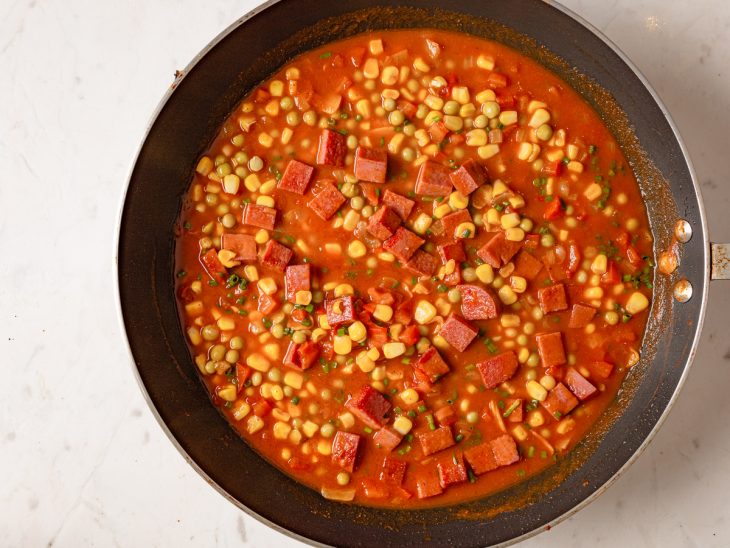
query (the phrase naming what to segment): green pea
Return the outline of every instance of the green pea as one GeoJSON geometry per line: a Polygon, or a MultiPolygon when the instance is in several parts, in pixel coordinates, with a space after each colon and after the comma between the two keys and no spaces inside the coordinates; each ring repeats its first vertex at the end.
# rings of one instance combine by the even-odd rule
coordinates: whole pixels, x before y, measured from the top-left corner
{"type": "Polygon", "coordinates": [[[291,97],[283,97],[280,101],[280,105],[283,110],[288,111],[292,109],[294,105],[293,101],[291,97]]]}
{"type": "Polygon", "coordinates": [[[307,338],[305,333],[302,331],[295,331],[292,336],[292,341],[296,344],[301,344],[305,342],[307,338]]]}
{"type": "Polygon", "coordinates": [[[262,170],[264,166],[263,159],[258,156],[254,156],[249,159],[248,165],[249,169],[253,172],[258,172],[262,170]]]}
{"type": "Polygon", "coordinates": [[[301,122],[301,118],[298,112],[296,111],[291,111],[287,113],[286,118],[287,124],[291,126],[297,126],[301,122]]]}
{"type": "Polygon", "coordinates": [[[224,345],[218,344],[211,347],[209,354],[210,359],[217,362],[223,360],[226,353],[226,349],[224,345]]]}
{"type": "Polygon", "coordinates": [[[222,217],[221,222],[225,228],[231,228],[235,226],[236,222],[236,216],[231,213],[227,213],[222,217]]]}
{"type": "Polygon", "coordinates": [[[217,327],[213,325],[206,325],[201,329],[201,334],[204,340],[209,341],[217,340],[220,333],[217,327]]]}
{"type": "Polygon", "coordinates": [[[241,350],[243,347],[243,339],[239,336],[235,336],[230,339],[229,344],[230,348],[234,350],[241,350]]]}
{"type": "Polygon", "coordinates": [[[547,124],[543,124],[537,128],[536,133],[537,138],[543,141],[549,141],[553,134],[553,130],[551,126],[547,124]]]}
{"type": "Polygon", "coordinates": [[[232,364],[236,363],[239,359],[240,358],[240,354],[238,350],[228,350],[225,355],[225,361],[232,364]]]}
{"type": "Polygon", "coordinates": [[[394,99],[390,98],[387,98],[383,100],[382,105],[385,111],[390,112],[394,111],[396,108],[396,103],[394,99]]]}
{"type": "Polygon", "coordinates": [[[404,123],[405,117],[401,111],[395,110],[391,112],[388,118],[389,122],[392,126],[398,126],[404,123]]]}
{"type": "Polygon", "coordinates": [[[453,100],[450,100],[445,103],[443,108],[443,112],[448,115],[457,115],[460,109],[460,106],[458,102],[453,100]]]}

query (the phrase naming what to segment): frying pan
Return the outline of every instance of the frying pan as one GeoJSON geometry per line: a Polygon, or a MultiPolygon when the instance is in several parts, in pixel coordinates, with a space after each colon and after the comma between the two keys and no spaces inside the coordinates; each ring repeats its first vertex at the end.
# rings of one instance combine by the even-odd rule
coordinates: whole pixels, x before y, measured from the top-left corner
{"type": "Polygon", "coordinates": [[[120,220],[118,248],[118,292],[123,321],[141,389],[164,431],[192,466],[216,489],[247,513],[289,535],[313,544],[347,546],[481,546],[513,542],[561,520],[597,496],[636,458],[664,420],[684,380],[699,341],[710,277],[729,278],[728,245],[710,245],[700,192],[686,152],[666,109],[630,61],[596,30],[559,5],[535,0],[488,1],[450,0],[283,0],[267,2],[226,29],[177,77],[158,108],[131,172],[120,220]],[[293,56],[325,43],[372,29],[431,27],[460,31],[500,41],[533,58],[566,80],[598,111],[615,136],[637,176],[647,207],[657,255],[675,244],[680,266],[669,276],[655,274],[655,293],[640,362],[631,370],[618,397],[584,441],[552,467],[525,482],[483,499],[452,506],[415,510],[388,510],[331,502],[286,476],[247,445],[211,404],[188,351],[176,309],[173,266],[175,222],[197,161],[230,111],[256,85],[293,56]]]}

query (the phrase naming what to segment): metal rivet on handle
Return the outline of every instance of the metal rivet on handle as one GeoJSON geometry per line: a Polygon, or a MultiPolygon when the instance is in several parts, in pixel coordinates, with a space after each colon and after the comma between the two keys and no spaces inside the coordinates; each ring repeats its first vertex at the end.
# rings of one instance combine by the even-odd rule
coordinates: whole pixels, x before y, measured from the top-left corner
{"type": "Polygon", "coordinates": [[[691,298],[693,293],[693,289],[691,283],[686,279],[681,279],[675,284],[674,289],[674,297],[678,302],[683,303],[688,302],[691,298]]]}
{"type": "Polygon", "coordinates": [[[676,222],[674,231],[676,237],[679,242],[684,243],[689,242],[692,237],[692,228],[690,224],[685,219],[681,219],[676,222]]]}

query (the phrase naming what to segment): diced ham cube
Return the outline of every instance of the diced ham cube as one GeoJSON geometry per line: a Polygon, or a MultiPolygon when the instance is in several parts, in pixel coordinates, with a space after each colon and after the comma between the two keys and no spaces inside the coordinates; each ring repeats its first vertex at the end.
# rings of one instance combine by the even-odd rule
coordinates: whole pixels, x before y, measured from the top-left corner
{"type": "Polygon", "coordinates": [[[277,185],[277,188],[301,195],[305,194],[314,173],[314,168],[305,163],[293,159],[288,162],[281,179],[277,185]]]}
{"type": "Polygon", "coordinates": [[[462,240],[458,240],[455,242],[438,246],[438,252],[443,264],[445,264],[450,260],[454,260],[457,265],[466,260],[466,255],[464,251],[462,240]]]}
{"type": "Polygon", "coordinates": [[[346,197],[331,183],[326,183],[321,188],[319,192],[307,205],[323,220],[327,220],[333,216],[342,204],[346,201],[346,197]]]}
{"type": "Polygon", "coordinates": [[[419,195],[430,196],[446,196],[452,191],[452,185],[449,176],[450,171],[447,167],[429,160],[423,163],[419,170],[415,186],[415,193],[419,195]]]}
{"type": "Polygon", "coordinates": [[[463,234],[457,234],[458,227],[463,223],[471,223],[472,219],[468,210],[463,209],[451,213],[443,217],[442,221],[444,229],[444,235],[450,238],[457,239],[474,237],[473,233],[466,236],[463,234]]]}
{"type": "Polygon", "coordinates": [[[469,448],[464,451],[464,456],[470,468],[476,475],[480,475],[498,468],[491,445],[488,441],[479,445],[469,448]]]}
{"type": "Polygon", "coordinates": [[[398,337],[398,341],[402,342],[408,346],[415,345],[420,338],[421,337],[419,329],[417,325],[414,324],[409,326],[402,330],[398,337]]]}
{"type": "Polygon", "coordinates": [[[354,170],[354,174],[358,180],[376,183],[383,183],[386,181],[387,167],[387,152],[383,149],[372,149],[360,146],[355,151],[354,170]]]}
{"type": "Polygon", "coordinates": [[[332,443],[332,462],[350,473],[354,471],[358,455],[361,439],[360,435],[343,431],[337,431],[332,443]]]}
{"type": "Polygon", "coordinates": [[[613,364],[605,361],[597,361],[587,365],[593,375],[601,378],[606,379],[610,376],[613,370],[614,366],[613,364]]]}
{"type": "Polygon", "coordinates": [[[505,434],[489,442],[494,455],[495,463],[499,466],[506,466],[514,463],[519,460],[519,455],[515,441],[510,435],[505,434]]]}
{"type": "Polygon", "coordinates": [[[451,370],[448,365],[443,359],[438,351],[435,347],[429,347],[418,359],[417,361],[413,363],[413,367],[421,372],[432,384],[451,370]]]}
{"type": "Polygon", "coordinates": [[[557,283],[565,280],[569,277],[567,272],[562,264],[554,264],[547,260],[547,257],[543,257],[543,264],[552,282],[557,283]]]}
{"type": "Polygon", "coordinates": [[[274,268],[283,272],[291,259],[293,252],[287,247],[274,240],[268,240],[261,257],[261,264],[267,266],[274,268]]]}
{"type": "Polygon", "coordinates": [[[445,405],[434,412],[434,417],[437,422],[439,426],[449,426],[453,424],[457,421],[457,417],[452,406],[450,405],[445,405]]]}
{"type": "Polygon", "coordinates": [[[591,322],[596,313],[596,309],[586,305],[575,303],[572,308],[568,324],[568,328],[584,328],[591,322]]]}
{"type": "Polygon", "coordinates": [[[379,392],[369,385],[364,385],[361,389],[350,397],[344,405],[358,418],[368,426],[374,429],[380,429],[385,423],[385,418],[392,406],[388,400],[379,392]]]}
{"type": "Polygon", "coordinates": [[[465,482],[468,478],[466,469],[462,455],[459,455],[448,458],[441,462],[437,463],[437,468],[439,475],[440,484],[443,489],[447,488],[450,485],[465,482]]]}
{"type": "Polygon", "coordinates": [[[486,174],[484,168],[472,159],[468,159],[456,170],[451,172],[450,179],[454,187],[462,194],[466,196],[475,190],[480,186],[486,182],[486,174]]]}
{"type": "Polygon", "coordinates": [[[449,133],[450,130],[447,128],[443,121],[439,120],[430,125],[428,129],[429,136],[434,143],[441,143],[446,137],[449,133]]]}
{"type": "Polygon", "coordinates": [[[319,354],[319,346],[314,341],[309,341],[299,344],[290,341],[283,361],[284,365],[303,370],[307,369],[314,364],[319,354]]]}
{"type": "Polygon", "coordinates": [[[462,318],[452,313],[449,316],[442,326],[439,335],[445,339],[453,348],[460,352],[464,351],[478,334],[478,329],[462,318]]]}
{"type": "Polygon", "coordinates": [[[402,485],[403,479],[404,479],[407,467],[407,462],[399,460],[390,456],[386,456],[384,459],[379,477],[379,480],[389,485],[394,485],[398,486],[402,485]]]}
{"type": "Polygon", "coordinates": [[[497,318],[501,312],[501,302],[495,295],[491,289],[480,287],[476,285],[471,285],[466,284],[457,286],[461,296],[461,310],[465,319],[470,320],[484,320],[497,318]]]}
{"type": "Polygon", "coordinates": [[[333,130],[324,129],[320,135],[316,163],[319,165],[328,165],[338,167],[343,167],[347,148],[345,136],[333,130]]]}
{"type": "Polygon", "coordinates": [[[567,310],[568,306],[566,293],[564,284],[561,283],[550,286],[541,288],[538,291],[538,299],[542,310],[545,314],[567,310]]]}
{"type": "Polygon", "coordinates": [[[378,184],[373,183],[359,182],[359,185],[362,191],[365,198],[370,205],[375,206],[379,204],[380,200],[380,188],[378,184]]]}
{"type": "Polygon", "coordinates": [[[415,252],[425,241],[419,237],[414,233],[407,229],[399,227],[394,234],[383,243],[383,249],[392,253],[404,263],[408,262],[415,252]]]}
{"type": "Polygon", "coordinates": [[[277,213],[276,209],[265,206],[249,203],[244,205],[242,216],[242,224],[253,226],[269,230],[273,230],[275,223],[277,213]]]}
{"type": "Polygon", "coordinates": [[[582,375],[573,368],[568,368],[565,375],[565,382],[568,387],[579,400],[583,401],[589,398],[597,392],[596,387],[582,375]]]}
{"type": "Polygon", "coordinates": [[[295,302],[295,296],[298,291],[310,291],[311,272],[311,268],[309,264],[303,264],[301,265],[294,265],[286,267],[285,276],[285,289],[286,299],[291,302],[295,302]]]}
{"type": "Polygon", "coordinates": [[[503,231],[494,235],[490,240],[477,251],[478,257],[494,268],[499,268],[502,266],[501,251],[501,246],[505,239],[503,231]]]}
{"type": "Polygon", "coordinates": [[[419,499],[427,498],[441,494],[443,491],[440,485],[440,482],[437,473],[433,472],[432,474],[419,476],[416,482],[417,495],[419,499]]]}
{"type": "Polygon", "coordinates": [[[211,278],[219,283],[224,283],[225,281],[224,276],[227,276],[227,271],[218,258],[216,250],[211,248],[204,254],[200,255],[199,259],[207,273],[211,278]]]}
{"type": "Polygon", "coordinates": [[[527,251],[523,250],[517,256],[515,263],[515,274],[531,281],[535,279],[543,268],[543,263],[527,251]]]}
{"type": "Polygon", "coordinates": [[[522,247],[522,242],[518,242],[505,239],[502,242],[500,248],[500,257],[503,263],[505,264],[509,263],[520,250],[522,247]]]}
{"type": "Polygon", "coordinates": [[[246,234],[236,234],[226,233],[221,235],[221,247],[236,254],[232,260],[244,262],[252,262],[257,260],[257,245],[254,237],[246,234]]]}
{"type": "Polygon", "coordinates": [[[384,426],[373,435],[373,440],[377,447],[387,451],[391,451],[397,447],[402,440],[402,435],[390,426],[384,426]]]}
{"type": "Polygon", "coordinates": [[[371,478],[366,477],[360,481],[364,496],[371,499],[382,499],[387,497],[389,493],[388,485],[387,486],[381,482],[371,478]]]}
{"type": "Polygon", "coordinates": [[[343,324],[350,323],[355,321],[355,313],[354,298],[351,296],[348,295],[325,301],[325,305],[327,320],[331,328],[336,328],[343,324]]]}
{"type": "Polygon", "coordinates": [[[566,363],[566,357],[562,340],[561,332],[553,332],[551,333],[544,333],[536,335],[536,340],[540,357],[542,362],[543,367],[547,368],[561,365],[566,363]]]}
{"type": "Polygon", "coordinates": [[[432,255],[424,251],[419,249],[413,255],[406,264],[405,267],[410,271],[420,276],[432,276],[437,267],[437,259],[432,255]]]}
{"type": "Polygon", "coordinates": [[[508,380],[515,374],[518,366],[518,362],[516,354],[510,350],[481,362],[476,364],[486,388],[491,389],[508,380]]]}
{"type": "Polygon", "coordinates": [[[401,218],[395,211],[386,205],[382,205],[368,220],[367,229],[369,233],[381,241],[390,238],[401,224],[401,218]]]}
{"type": "Polygon", "coordinates": [[[415,201],[405,197],[388,189],[383,195],[383,203],[395,211],[399,215],[402,220],[406,220],[409,216],[412,210],[415,205],[415,201]]]}
{"type": "Polygon", "coordinates": [[[553,389],[549,391],[547,398],[541,403],[551,416],[558,420],[572,411],[580,402],[563,383],[558,383],[553,389]]]}
{"type": "Polygon", "coordinates": [[[454,441],[451,429],[448,427],[442,426],[435,430],[431,430],[417,434],[417,437],[421,446],[424,456],[427,456],[450,447],[454,445],[454,441]]]}

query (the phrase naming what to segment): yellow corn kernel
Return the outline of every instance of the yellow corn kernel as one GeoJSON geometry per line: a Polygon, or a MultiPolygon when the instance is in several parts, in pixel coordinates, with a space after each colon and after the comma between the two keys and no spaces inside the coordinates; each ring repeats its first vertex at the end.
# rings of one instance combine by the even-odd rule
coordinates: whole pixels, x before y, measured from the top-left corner
{"type": "Polygon", "coordinates": [[[222,399],[227,402],[231,402],[235,401],[237,394],[237,390],[235,385],[230,384],[222,387],[217,391],[217,395],[222,399]]]}
{"type": "Polygon", "coordinates": [[[360,219],[360,214],[356,210],[350,209],[345,215],[342,227],[346,230],[350,231],[354,231],[360,219]]]}
{"type": "Polygon", "coordinates": [[[525,206],[525,202],[524,198],[520,195],[513,195],[515,196],[511,196],[508,200],[510,204],[510,206],[514,209],[519,209],[525,206]]]}
{"type": "Polygon", "coordinates": [[[312,300],[312,292],[307,290],[300,290],[295,293],[295,304],[305,306],[310,304],[312,300]]]}
{"type": "Polygon", "coordinates": [[[284,383],[292,388],[299,390],[303,384],[303,376],[299,372],[293,371],[288,371],[284,377],[284,383]]]}
{"type": "Polygon", "coordinates": [[[244,275],[249,282],[257,282],[259,279],[258,271],[255,265],[246,265],[244,268],[244,275]]]}
{"type": "Polygon", "coordinates": [[[496,95],[494,91],[490,89],[486,89],[476,94],[475,98],[478,103],[485,103],[491,101],[496,101],[496,95]]]}
{"type": "Polygon", "coordinates": [[[352,340],[349,336],[341,335],[335,335],[333,343],[333,348],[336,354],[342,355],[346,355],[350,353],[352,349],[352,340]]]}
{"type": "Polygon", "coordinates": [[[227,175],[223,179],[223,183],[222,187],[224,192],[230,194],[237,194],[239,190],[240,186],[240,177],[237,175],[232,173],[227,175]]]}
{"type": "Polygon", "coordinates": [[[584,192],[584,195],[589,201],[593,201],[599,198],[602,194],[602,189],[600,185],[594,182],[589,185],[584,192]]]}
{"type": "Polygon", "coordinates": [[[396,84],[398,80],[399,76],[399,69],[394,66],[391,65],[384,67],[381,76],[381,82],[386,85],[390,86],[396,84]]]}
{"type": "Polygon", "coordinates": [[[370,373],[375,367],[375,363],[368,355],[368,351],[363,351],[358,353],[355,359],[356,364],[361,371],[365,373],[370,373]]]}
{"type": "Polygon", "coordinates": [[[500,221],[502,228],[506,229],[516,227],[520,225],[521,220],[519,214],[512,212],[514,213],[508,213],[501,216],[500,221]]]}
{"type": "Polygon", "coordinates": [[[257,205],[266,206],[264,207],[274,208],[275,206],[275,202],[273,196],[263,195],[258,197],[257,196],[256,203],[257,205]]]}
{"type": "Polygon", "coordinates": [[[464,123],[463,119],[461,117],[452,115],[445,115],[443,118],[443,122],[446,128],[453,132],[457,132],[463,129],[464,123]]]}
{"type": "MultiPolygon", "coordinates": [[[[202,314],[204,310],[204,307],[202,301],[194,301],[185,305],[185,310],[188,315],[193,316],[198,316],[202,314]]],[[[192,344],[197,344],[196,342],[192,344]]]]}
{"type": "Polygon", "coordinates": [[[469,130],[465,135],[466,141],[465,140],[467,146],[479,147],[487,145],[488,139],[487,132],[483,129],[477,129],[469,130]]]}
{"type": "Polygon", "coordinates": [[[591,265],[591,270],[594,274],[599,275],[604,274],[607,270],[607,256],[604,254],[598,254],[594,259],[591,265]]]}
{"type": "Polygon", "coordinates": [[[512,430],[512,435],[519,441],[524,441],[528,438],[528,433],[525,428],[521,425],[516,425],[512,430]]]}
{"type": "Polygon", "coordinates": [[[258,137],[258,143],[267,148],[270,148],[273,144],[273,139],[269,134],[265,133],[260,133],[258,137]]]}
{"type": "MultiPolygon", "coordinates": [[[[269,195],[273,194],[274,190],[276,189],[277,181],[272,178],[262,183],[258,190],[261,194],[265,195],[269,195]]],[[[268,207],[275,207],[272,205],[268,207]]]]}
{"type": "Polygon", "coordinates": [[[477,58],[476,63],[479,68],[490,71],[494,69],[495,65],[495,61],[493,57],[481,54],[477,58]]]}
{"type": "Polygon", "coordinates": [[[253,415],[248,418],[247,424],[247,431],[249,434],[253,434],[261,430],[264,426],[264,421],[259,416],[253,415]]]}
{"type": "Polygon", "coordinates": [[[454,234],[454,238],[460,239],[473,238],[476,233],[476,228],[474,223],[469,222],[465,222],[459,224],[456,228],[454,234]]]}
{"type": "Polygon", "coordinates": [[[491,284],[494,279],[494,270],[492,266],[488,264],[484,263],[476,267],[475,271],[478,279],[483,283],[487,284],[491,284]]]}
{"type": "Polygon", "coordinates": [[[530,426],[534,428],[542,426],[545,422],[543,414],[540,410],[534,410],[527,416],[527,421],[530,426]]]}
{"type": "Polygon", "coordinates": [[[498,295],[503,304],[508,305],[514,304],[517,301],[518,297],[513,288],[508,285],[504,285],[498,289],[498,295]]]}
{"type": "Polygon", "coordinates": [[[358,240],[353,240],[348,246],[348,255],[352,258],[360,258],[364,256],[367,252],[366,246],[362,242],[358,240]]]}
{"type": "Polygon", "coordinates": [[[351,340],[357,342],[363,341],[367,336],[367,331],[365,326],[361,321],[357,321],[348,326],[348,334],[351,340]]]}
{"type": "Polygon", "coordinates": [[[390,359],[395,358],[404,354],[406,349],[405,344],[401,342],[390,342],[384,344],[382,348],[385,358],[390,359]]]}
{"type": "Polygon", "coordinates": [[[528,123],[529,126],[536,129],[542,125],[550,122],[551,116],[549,112],[544,108],[537,108],[533,113],[528,123]]]}
{"type": "Polygon", "coordinates": [[[265,105],[264,110],[268,115],[274,117],[278,115],[280,110],[280,105],[278,100],[273,99],[265,105]]]}
{"type": "Polygon", "coordinates": [[[425,62],[421,57],[416,57],[416,58],[413,63],[413,66],[414,70],[424,73],[428,73],[430,70],[430,66],[427,64],[425,62]]]}
{"type": "Polygon", "coordinates": [[[413,223],[413,230],[418,234],[425,234],[430,227],[433,221],[431,216],[430,216],[425,213],[420,213],[413,223]]]}
{"type": "Polygon", "coordinates": [[[603,289],[600,287],[591,287],[586,289],[585,288],[583,295],[585,299],[593,300],[602,298],[604,293],[603,289]]]}
{"type": "Polygon", "coordinates": [[[494,156],[499,153],[500,149],[498,144],[490,144],[483,146],[477,148],[477,153],[480,158],[484,160],[488,159],[494,156]]]}
{"type": "Polygon", "coordinates": [[[503,314],[500,319],[501,326],[506,328],[511,327],[517,327],[521,324],[521,319],[519,315],[513,314],[503,314]]]}
{"type": "Polygon", "coordinates": [[[262,355],[258,353],[254,353],[247,356],[246,360],[246,364],[253,369],[257,371],[263,372],[267,372],[270,368],[270,364],[269,360],[262,355]]]}
{"type": "Polygon", "coordinates": [[[450,206],[453,210],[457,210],[466,209],[469,203],[469,198],[465,196],[458,191],[453,191],[449,196],[448,202],[450,206]]]}
{"type": "Polygon", "coordinates": [[[529,380],[526,385],[526,389],[530,397],[535,400],[542,402],[546,399],[548,394],[547,391],[541,384],[534,380],[529,380]]]}
{"type": "Polygon", "coordinates": [[[275,294],[278,289],[277,285],[274,279],[269,277],[265,277],[267,278],[260,279],[257,284],[258,289],[265,294],[270,296],[275,294]]]}
{"type": "Polygon", "coordinates": [[[569,417],[564,419],[559,422],[556,428],[556,432],[559,434],[564,434],[571,431],[575,426],[575,421],[569,417]]]}
{"type": "Polygon", "coordinates": [[[423,103],[427,106],[434,111],[439,111],[444,107],[444,103],[443,99],[433,94],[430,94],[425,97],[423,103]]]}
{"type": "Polygon", "coordinates": [[[321,455],[326,456],[331,455],[332,449],[332,442],[323,439],[318,442],[317,446],[317,450],[321,455]]]}
{"type": "Polygon", "coordinates": [[[291,425],[285,422],[277,421],[272,428],[274,438],[280,440],[287,439],[288,436],[292,429],[291,425]]]}
{"type": "Polygon", "coordinates": [[[495,208],[490,208],[487,212],[487,223],[493,225],[501,225],[501,218],[499,213],[495,208]]]}
{"type": "Polygon", "coordinates": [[[636,314],[643,311],[648,308],[649,304],[648,298],[642,293],[638,291],[634,291],[629,298],[625,306],[626,311],[630,314],[636,314]]]}
{"type": "Polygon", "coordinates": [[[373,58],[368,58],[365,62],[363,66],[363,77],[370,79],[376,79],[379,75],[380,71],[378,61],[373,58]]]}
{"type": "Polygon", "coordinates": [[[409,388],[400,393],[399,396],[403,403],[407,405],[413,405],[419,401],[420,397],[418,393],[415,389],[409,388]]]}
{"type": "Polygon", "coordinates": [[[391,306],[383,304],[376,304],[373,314],[375,318],[383,322],[388,322],[392,319],[393,315],[393,310],[391,306]]]}
{"type": "Polygon", "coordinates": [[[470,102],[470,94],[468,88],[465,86],[453,86],[451,93],[452,99],[463,105],[470,102]]]}
{"type": "Polygon", "coordinates": [[[260,179],[256,173],[252,173],[245,177],[244,181],[244,185],[249,192],[254,192],[258,191],[261,185],[260,179]]]}
{"type": "Polygon", "coordinates": [[[437,206],[434,210],[434,217],[438,219],[440,219],[452,212],[451,211],[451,208],[449,204],[442,204],[437,206]]]}
{"type": "Polygon", "coordinates": [[[329,242],[331,243],[326,243],[324,247],[325,251],[329,254],[335,255],[339,255],[342,253],[342,249],[340,244],[338,243],[333,243],[329,242]]]}
{"type": "Polygon", "coordinates": [[[269,241],[270,237],[269,233],[266,229],[261,229],[255,234],[254,238],[257,244],[263,244],[269,241]]]}
{"type": "Polygon", "coordinates": [[[251,409],[250,405],[244,401],[240,401],[232,407],[232,413],[235,419],[239,421],[246,417],[250,413],[251,409]]]}
{"type": "Polygon", "coordinates": [[[393,428],[399,433],[403,436],[405,436],[409,433],[413,426],[413,424],[411,420],[403,415],[398,415],[395,419],[393,423],[393,428]]]}
{"type": "Polygon", "coordinates": [[[371,107],[370,102],[366,99],[359,99],[355,105],[355,108],[358,114],[360,114],[363,118],[368,119],[371,114],[371,107]]]}
{"type": "Polygon", "coordinates": [[[351,412],[346,412],[341,415],[340,414],[338,418],[343,427],[343,428],[347,429],[352,428],[355,424],[355,419],[351,412]]]}
{"type": "Polygon", "coordinates": [[[581,173],[584,171],[584,167],[582,163],[574,160],[569,162],[567,166],[567,170],[576,173],[581,173]]]}
{"type": "Polygon", "coordinates": [[[528,142],[523,142],[519,144],[517,156],[519,160],[527,161],[532,154],[533,150],[533,144],[528,142]]]}
{"type": "Polygon", "coordinates": [[[394,135],[389,141],[387,146],[388,150],[391,154],[398,154],[398,153],[405,138],[405,135],[400,132],[394,135]]]}
{"type": "Polygon", "coordinates": [[[231,268],[240,264],[240,262],[233,260],[236,255],[236,253],[232,251],[224,249],[221,249],[217,255],[220,262],[227,268],[231,268]]]}
{"type": "Polygon", "coordinates": [[[517,241],[515,242],[523,241],[525,237],[525,233],[523,229],[519,227],[512,227],[514,228],[509,228],[505,230],[505,238],[510,241],[517,241]]]}
{"type": "Polygon", "coordinates": [[[376,381],[382,381],[385,377],[386,375],[384,366],[379,366],[381,367],[376,367],[373,371],[371,375],[371,378],[376,381]]]}
{"type": "Polygon", "coordinates": [[[510,285],[515,293],[524,293],[527,288],[527,281],[524,277],[518,276],[510,276],[510,285]]]}
{"type": "MultiPolygon", "coordinates": [[[[521,348],[518,354],[518,362],[522,364],[526,363],[529,358],[530,353],[528,349],[524,347],[522,348],[521,348]]],[[[518,341],[519,343],[519,338],[518,341]]]]}
{"type": "Polygon", "coordinates": [[[414,134],[415,139],[416,137],[417,142],[420,147],[425,147],[430,141],[430,137],[428,133],[425,129],[418,129],[414,134]]]}
{"type": "Polygon", "coordinates": [[[556,385],[556,381],[555,378],[550,375],[545,375],[539,380],[539,384],[549,391],[553,389],[556,385]]]}
{"type": "Polygon", "coordinates": [[[416,322],[423,325],[429,323],[436,317],[437,311],[434,305],[428,301],[424,300],[420,300],[417,304],[414,314],[414,318],[416,322]]]}
{"type": "Polygon", "coordinates": [[[256,120],[255,118],[250,116],[240,117],[238,119],[239,125],[242,131],[247,132],[249,131],[251,127],[255,124],[256,120]]]}
{"type": "Polygon", "coordinates": [[[203,156],[199,161],[196,167],[196,172],[203,176],[208,176],[212,172],[215,167],[214,163],[211,158],[207,156],[203,156]]]}
{"type": "Polygon", "coordinates": [[[334,289],[334,293],[335,297],[339,297],[343,296],[354,295],[354,288],[349,284],[338,284],[334,289]]]}
{"type": "Polygon", "coordinates": [[[187,330],[188,337],[190,341],[194,346],[199,344],[202,342],[202,338],[200,334],[198,329],[194,327],[189,327],[187,330]]]}
{"type": "Polygon", "coordinates": [[[324,338],[327,335],[325,330],[320,327],[316,327],[312,332],[311,336],[311,340],[314,342],[318,342],[324,338]]]}
{"type": "Polygon", "coordinates": [[[279,360],[280,356],[281,349],[278,343],[271,343],[264,345],[262,349],[265,355],[270,359],[274,361],[279,360]]]}
{"type": "Polygon", "coordinates": [[[302,425],[301,429],[305,436],[309,438],[313,437],[319,430],[319,426],[311,420],[306,420],[302,425]]]}
{"type": "Polygon", "coordinates": [[[500,123],[504,126],[512,125],[516,123],[518,119],[518,113],[512,109],[508,111],[501,111],[498,118],[500,123]]]}
{"type": "Polygon", "coordinates": [[[197,280],[192,282],[190,286],[192,291],[196,294],[201,294],[202,290],[202,284],[200,280],[197,280]]]}
{"type": "Polygon", "coordinates": [[[280,139],[281,143],[285,145],[288,144],[293,136],[293,131],[290,127],[285,127],[282,131],[281,137],[280,139]]]}
{"type": "Polygon", "coordinates": [[[227,331],[231,331],[235,329],[235,321],[231,318],[227,316],[221,316],[217,321],[217,325],[220,330],[227,331]]]}

